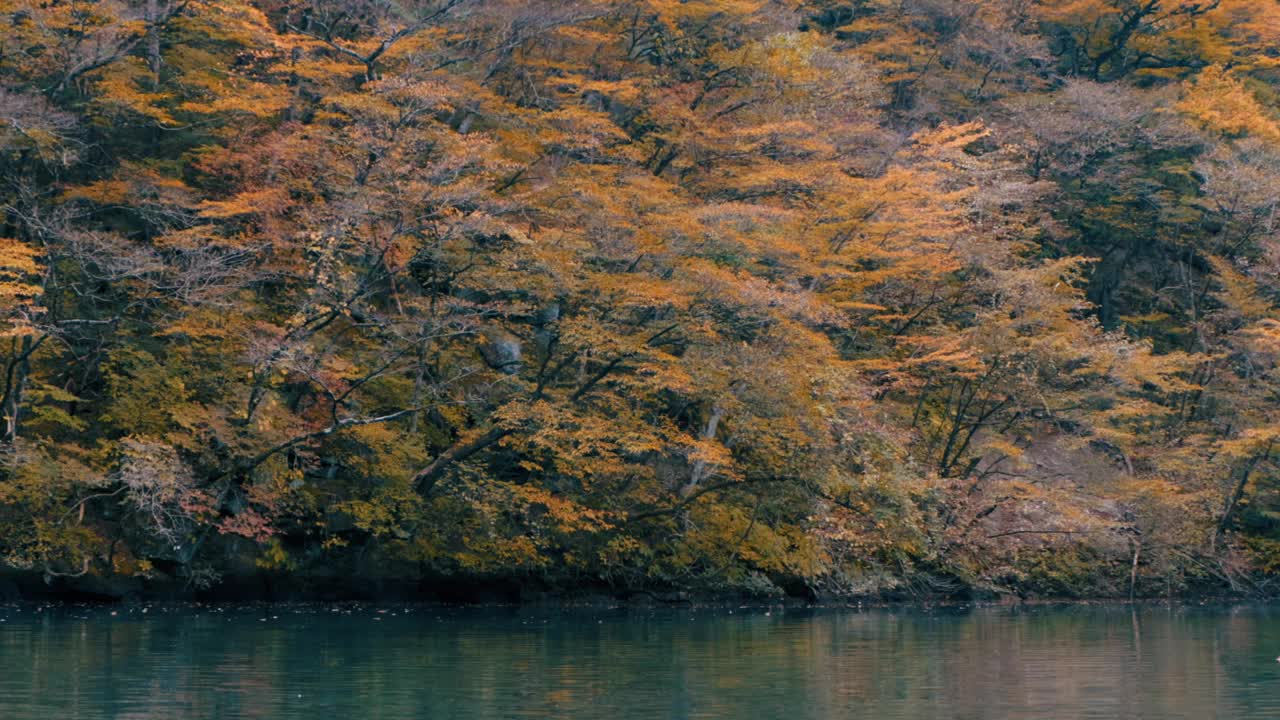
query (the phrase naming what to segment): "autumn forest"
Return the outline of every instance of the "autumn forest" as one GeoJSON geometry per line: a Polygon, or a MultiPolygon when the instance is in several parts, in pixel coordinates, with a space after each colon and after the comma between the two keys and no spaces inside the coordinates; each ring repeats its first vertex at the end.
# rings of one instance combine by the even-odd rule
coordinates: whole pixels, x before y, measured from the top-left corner
{"type": "Polygon", "coordinates": [[[570,594],[835,598],[1268,596],[1280,589],[1280,3],[1257,0],[0,0],[0,573],[10,585],[89,596],[394,592],[444,598],[570,594]]]}

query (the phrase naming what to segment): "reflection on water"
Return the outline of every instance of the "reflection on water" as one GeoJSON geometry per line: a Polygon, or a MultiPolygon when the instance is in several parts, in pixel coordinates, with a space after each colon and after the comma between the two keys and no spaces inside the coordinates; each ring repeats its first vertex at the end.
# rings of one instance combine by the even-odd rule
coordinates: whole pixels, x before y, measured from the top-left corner
{"type": "Polygon", "coordinates": [[[1039,607],[1019,610],[875,611],[744,610],[551,612],[360,606],[164,607],[105,608],[0,606],[0,717],[10,720],[61,718],[168,719],[179,718],[334,719],[637,718],[1018,718],[1280,718],[1280,612],[1258,607],[1214,608],[1039,607]]]}

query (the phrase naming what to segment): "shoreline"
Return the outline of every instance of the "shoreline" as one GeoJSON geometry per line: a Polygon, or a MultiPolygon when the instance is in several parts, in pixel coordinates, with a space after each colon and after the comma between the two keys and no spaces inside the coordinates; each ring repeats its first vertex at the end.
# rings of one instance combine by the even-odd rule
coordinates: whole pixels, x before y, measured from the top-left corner
{"type": "Polygon", "coordinates": [[[296,614],[342,612],[349,614],[369,611],[377,615],[394,611],[398,615],[441,613],[464,619],[469,615],[514,615],[553,616],[598,615],[621,616],[677,614],[746,615],[794,615],[840,613],[964,614],[974,612],[1023,613],[1095,610],[1138,612],[1152,610],[1182,611],[1280,607],[1276,600],[1248,600],[1236,598],[1133,600],[1112,599],[1068,600],[1039,599],[1016,603],[978,601],[937,603],[910,601],[849,603],[739,603],[717,602],[673,604],[585,603],[447,603],[427,601],[230,601],[162,600],[80,601],[59,599],[0,601],[0,618],[8,612],[109,611],[109,618],[173,614],[211,610],[221,613],[252,615],[267,609],[276,614],[296,614]]]}
{"type": "Polygon", "coordinates": [[[1233,593],[1193,592],[1155,596],[1102,595],[1074,596],[998,594],[973,590],[969,595],[902,597],[885,596],[761,597],[688,591],[637,591],[608,593],[588,589],[547,591],[499,586],[468,586],[464,588],[384,588],[382,592],[361,591],[351,587],[304,590],[280,587],[251,587],[246,584],[196,591],[171,587],[111,593],[95,588],[49,586],[32,577],[16,583],[12,576],[0,578],[0,604],[43,604],[113,606],[157,605],[282,606],[307,605],[400,605],[451,608],[500,608],[561,610],[670,609],[766,609],[773,608],[827,610],[1007,608],[1061,606],[1183,606],[1272,604],[1280,598],[1233,593]]]}

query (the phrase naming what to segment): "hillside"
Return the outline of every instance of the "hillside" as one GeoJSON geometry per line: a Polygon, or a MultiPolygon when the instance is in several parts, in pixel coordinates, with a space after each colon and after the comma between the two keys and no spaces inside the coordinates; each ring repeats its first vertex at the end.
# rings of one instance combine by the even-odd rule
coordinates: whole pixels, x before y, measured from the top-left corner
{"type": "Polygon", "coordinates": [[[491,587],[529,591],[824,596],[1273,594],[1280,547],[1280,3],[1244,0],[0,0],[0,555],[8,577],[55,592],[111,596],[281,587],[299,595],[399,590],[460,597],[491,587]]]}

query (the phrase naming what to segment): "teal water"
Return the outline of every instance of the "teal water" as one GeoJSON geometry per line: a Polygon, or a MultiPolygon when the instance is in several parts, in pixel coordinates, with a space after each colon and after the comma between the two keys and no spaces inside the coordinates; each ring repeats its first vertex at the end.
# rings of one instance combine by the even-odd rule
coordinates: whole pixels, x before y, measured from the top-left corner
{"type": "Polygon", "coordinates": [[[442,609],[423,606],[93,607],[0,605],[0,717],[6,720],[223,718],[282,719],[691,718],[883,719],[1280,718],[1280,612],[1264,607],[1204,608],[1052,607],[926,611],[755,610],[555,611],[442,609]]]}

